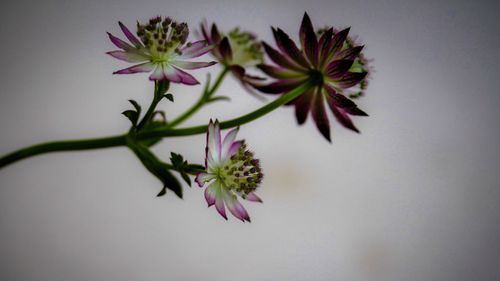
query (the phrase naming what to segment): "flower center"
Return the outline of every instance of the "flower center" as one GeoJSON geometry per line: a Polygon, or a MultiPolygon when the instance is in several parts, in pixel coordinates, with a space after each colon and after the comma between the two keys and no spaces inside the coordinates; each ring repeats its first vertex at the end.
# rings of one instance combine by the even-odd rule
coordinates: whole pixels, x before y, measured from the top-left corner
{"type": "Polygon", "coordinates": [[[245,144],[243,143],[237,152],[220,167],[216,168],[212,173],[216,176],[216,180],[226,188],[244,197],[255,190],[262,180],[263,176],[260,166],[259,160],[255,159],[253,153],[247,150],[245,144]]]}
{"type": "Polygon", "coordinates": [[[163,18],[159,16],[149,20],[148,24],[141,25],[139,22],[137,25],[137,34],[151,54],[152,59],[150,60],[153,62],[159,63],[168,61],[169,55],[174,52],[181,55],[180,47],[185,43],[189,34],[189,30],[186,23],[178,23],[172,20],[168,17],[163,18]]]}
{"type": "Polygon", "coordinates": [[[309,71],[309,81],[313,82],[316,85],[322,85],[324,81],[324,74],[320,71],[316,69],[313,69],[309,71]]]}
{"type": "Polygon", "coordinates": [[[232,63],[244,66],[247,64],[257,64],[262,62],[263,56],[260,43],[256,39],[254,35],[248,32],[240,31],[239,28],[235,28],[229,32],[228,36],[233,52],[233,56],[232,63]]]}

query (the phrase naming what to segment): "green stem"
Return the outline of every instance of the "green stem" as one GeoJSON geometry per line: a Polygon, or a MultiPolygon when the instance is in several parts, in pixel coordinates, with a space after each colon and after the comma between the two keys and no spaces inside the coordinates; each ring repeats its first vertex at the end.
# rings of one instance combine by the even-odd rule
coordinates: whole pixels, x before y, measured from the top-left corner
{"type": "MultiPolygon", "coordinates": [[[[284,95],[262,107],[254,111],[234,119],[226,121],[220,123],[220,128],[225,129],[235,127],[252,121],[259,118],[272,111],[290,102],[314,86],[310,83],[305,83],[284,95]]],[[[138,139],[145,139],[159,137],[187,136],[205,133],[207,129],[208,125],[200,125],[197,126],[179,129],[164,128],[148,131],[141,132],[137,136],[138,139]]]]}
{"type": "Polygon", "coordinates": [[[50,142],[38,144],[21,149],[8,154],[0,158],[0,168],[2,168],[17,161],[40,154],[51,152],[84,150],[113,147],[125,145],[126,143],[125,139],[127,135],[120,135],[118,136],[114,136],[102,138],[78,140],[60,141],[50,142]]]}
{"type": "Polygon", "coordinates": [[[213,86],[209,89],[205,89],[203,93],[195,104],[180,116],[168,123],[167,128],[173,128],[187,119],[200,109],[210,98],[213,94],[218,88],[229,70],[226,66],[219,75],[213,86]]]}
{"type": "Polygon", "coordinates": [[[154,96],[152,102],[149,107],[145,115],[136,128],[137,131],[141,130],[151,119],[159,102],[160,102],[163,97],[163,94],[168,90],[169,86],[168,80],[167,82],[161,81],[155,81],[155,85],[154,96]]]}

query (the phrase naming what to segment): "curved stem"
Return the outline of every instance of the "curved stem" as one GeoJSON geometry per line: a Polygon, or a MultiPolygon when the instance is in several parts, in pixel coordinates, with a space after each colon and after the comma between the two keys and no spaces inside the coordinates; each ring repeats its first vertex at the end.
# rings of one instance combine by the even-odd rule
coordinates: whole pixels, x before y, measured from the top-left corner
{"type": "Polygon", "coordinates": [[[219,75],[213,86],[209,89],[205,89],[203,93],[196,103],[184,113],[167,124],[167,128],[173,128],[187,119],[191,116],[203,106],[209,99],[218,88],[229,70],[226,66],[219,75]]]}
{"type": "MultiPolygon", "coordinates": [[[[290,102],[314,86],[312,83],[305,83],[264,106],[254,111],[237,118],[226,121],[220,123],[220,128],[225,129],[235,127],[252,121],[261,117],[279,107],[290,102]]],[[[187,136],[205,133],[207,129],[208,125],[199,125],[199,126],[177,129],[164,128],[140,133],[137,136],[138,139],[145,139],[157,137],[187,136]]]]}
{"type": "Polygon", "coordinates": [[[156,107],[163,97],[163,93],[167,91],[169,86],[169,83],[164,81],[155,81],[154,97],[145,115],[138,125],[137,124],[136,130],[138,131],[141,129],[149,122],[153,115],[156,108],[156,107]]]}
{"type": "Polygon", "coordinates": [[[50,152],[84,150],[113,147],[125,145],[126,143],[125,139],[127,135],[120,135],[118,136],[114,136],[102,138],[78,140],[58,141],[38,144],[17,150],[0,158],[0,168],[1,168],[20,160],[37,155],[50,152]]]}

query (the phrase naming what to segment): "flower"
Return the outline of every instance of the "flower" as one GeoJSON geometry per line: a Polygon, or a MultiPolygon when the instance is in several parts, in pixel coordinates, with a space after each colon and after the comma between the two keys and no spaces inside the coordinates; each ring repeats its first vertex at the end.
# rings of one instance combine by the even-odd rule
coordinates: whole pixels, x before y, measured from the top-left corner
{"type": "Polygon", "coordinates": [[[120,28],[132,45],[114,36],[108,32],[108,35],[112,43],[121,50],[112,51],[106,53],[116,58],[127,62],[140,63],[124,69],[115,72],[112,74],[128,74],[153,71],[149,78],[151,80],[168,80],[175,83],[181,83],[189,85],[199,84],[199,82],[191,75],[181,69],[196,69],[211,66],[217,62],[197,62],[187,61],[187,59],[198,57],[210,51],[213,47],[204,40],[197,41],[193,43],[185,43],[189,34],[189,30],[186,23],[177,23],[166,16],[162,21],[162,17],[158,16],[149,20],[149,24],[141,25],[138,21],[137,26],[137,36],[141,39],[139,40],[123,23],[119,22],[120,28]]]}
{"type": "Polygon", "coordinates": [[[205,22],[201,24],[201,32],[204,39],[210,44],[216,45],[211,52],[216,59],[220,63],[230,70],[235,77],[239,80],[245,89],[252,93],[254,92],[248,85],[261,82],[264,78],[247,74],[245,68],[255,66],[263,62],[263,55],[261,45],[254,34],[244,31],[242,31],[237,27],[233,29],[226,35],[220,32],[216,24],[214,22],[209,30],[208,26],[205,22]]]}
{"type": "Polygon", "coordinates": [[[275,94],[283,94],[306,82],[313,83],[313,87],[290,103],[295,106],[296,121],[301,125],[305,122],[310,111],[318,129],[325,138],[330,141],[330,127],[324,104],[326,102],[336,119],[345,127],[359,133],[348,115],[368,116],[365,112],[359,109],[356,104],[345,96],[358,90],[359,97],[366,87],[367,73],[366,59],[360,54],[364,46],[353,46],[353,41],[348,38],[349,28],[337,32],[332,28],[328,28],[322,31],[319,40],[308,15],[305,12],[299,32],[300,37],[301,49],[299,49],[286,33],[280,29],[272,29],[279,51],[263,42],[264,49],[270,58],[277,66],[262,64],[256,66],[270,76],[279,80],[268,84],[255,83],[251,85],[264,93],[275,94]]]}
{"type": "Polygon", "coordinates": [[[220,215],[227,220],[225,209],[225,205],[235,217],[243,221],[250,221],[250,217],[244,207],[237,199],[238,196],[249,201],[263,202],[254,192],[262,180],[263,176],[260,166],[259,160],[255,159],[253,153],[248,150],[243,140],[235,141],[239,127],[228,132],[223,140],[221,138],[220,129],[218,121],[213,122],[210,120],[207,132],[207,137],[205,165],[206,172],[197,174],[196,181],[200,187],[208,184],[204,194],[209,207],[215,204],[215,206],[220,215]]]}

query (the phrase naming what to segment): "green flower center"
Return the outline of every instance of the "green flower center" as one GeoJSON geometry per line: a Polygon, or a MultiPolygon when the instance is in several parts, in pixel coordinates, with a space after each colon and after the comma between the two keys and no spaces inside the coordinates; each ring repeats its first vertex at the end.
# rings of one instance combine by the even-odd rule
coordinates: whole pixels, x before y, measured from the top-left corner
{"type": "Polygon", "coordinates": [[[233,58],[232,63],[244,66],[249,65],[261,63],[263,60],[263,54],[261,48],[261,46],[254,35],[248,32],[240,31],[239,28],[235,28],[229,32],[228,36],[231,46],[233,53],[233,58]]]}

